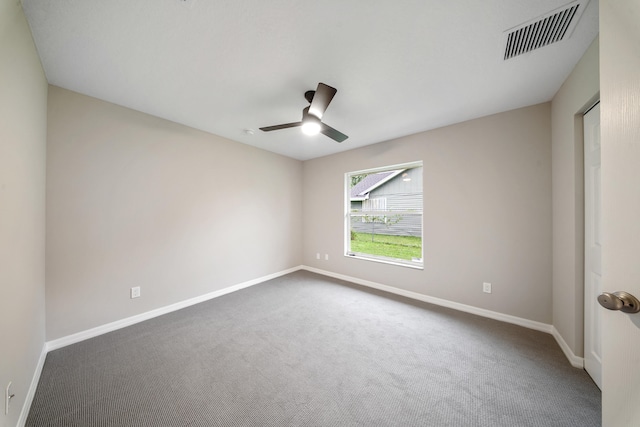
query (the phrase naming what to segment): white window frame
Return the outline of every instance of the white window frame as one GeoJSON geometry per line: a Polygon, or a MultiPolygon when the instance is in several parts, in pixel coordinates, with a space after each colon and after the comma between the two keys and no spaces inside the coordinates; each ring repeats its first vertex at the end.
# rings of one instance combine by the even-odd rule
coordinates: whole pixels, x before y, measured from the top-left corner
{"type": "MultiPolygon", "coordinates": [[[[350,258],[370,261],[387,264],[395,265],[417,269],[424,269],[424,225],[423,220],[424,198],[422,201],[422,208],[420,211],[420,228],[422,245],[421,246],[421,255],[420,260],[404,260],[361,253],[350,252],[351,240],[351,204],[350,189],[351,177],[355,175],[368,174],[401,169],[410,169],[423,166],[423,160],[413,162],[393,165],[348,172],[344,174],[344,180],[344,256],[350,258]]],[[[403,214],[403,213],[415,215],[416,211],[385,211],[379,213],[391,215],[403,214]]]]}

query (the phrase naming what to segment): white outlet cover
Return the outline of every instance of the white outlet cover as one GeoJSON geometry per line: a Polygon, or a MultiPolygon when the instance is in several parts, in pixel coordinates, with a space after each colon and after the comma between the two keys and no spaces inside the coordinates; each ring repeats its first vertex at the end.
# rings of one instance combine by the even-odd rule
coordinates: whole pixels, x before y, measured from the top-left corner
{"type": "Polygon", "coordinates": [[[141,296],[141,291],[140,287],[132,287],[130,291],[130,296],[133,300],[133,298],[137,298],[141,296]]]}

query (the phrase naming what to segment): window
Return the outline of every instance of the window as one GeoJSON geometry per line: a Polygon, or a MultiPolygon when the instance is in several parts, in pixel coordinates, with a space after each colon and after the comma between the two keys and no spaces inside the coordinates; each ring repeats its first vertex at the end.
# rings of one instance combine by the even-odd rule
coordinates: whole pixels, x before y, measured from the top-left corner
{"type": "Polygon", "coordinates": [[[422,185],[422,162],[413,163],[347,173],[345,177],[345,255],[351,257],[421,268],[423,264],[422,227],[423,192],[422,185]]]}

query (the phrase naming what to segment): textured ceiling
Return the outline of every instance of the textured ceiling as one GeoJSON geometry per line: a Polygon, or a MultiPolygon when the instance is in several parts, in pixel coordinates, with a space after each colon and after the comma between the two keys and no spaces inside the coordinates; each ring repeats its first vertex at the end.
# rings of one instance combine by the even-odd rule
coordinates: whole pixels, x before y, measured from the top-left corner
{"type": "Polygon", "coordinates": [[[23,0],[23,4],[49,83],[274,152],[303,160],[330,154],[503,111],[549,101],[598,33],[598,0],[590,0],[573,34],[564,40],[504,62],[503,32],[564,5],[570,0],[478,0],[455,1],[427,0],[384,1],[344,0],[304,1],[296,0],[246,1],[196,0],[23,0]],[[322,121],[350,136],[341,145],[322,135],[307,137],[296,128],[267,133],[259,132],[258,127],[298,121],[305,106],[304,91],[314,89],[320,81],[339,89],[322,121]],[[245,134],[244,129],[254,129],[254,135],[245,134]]]}

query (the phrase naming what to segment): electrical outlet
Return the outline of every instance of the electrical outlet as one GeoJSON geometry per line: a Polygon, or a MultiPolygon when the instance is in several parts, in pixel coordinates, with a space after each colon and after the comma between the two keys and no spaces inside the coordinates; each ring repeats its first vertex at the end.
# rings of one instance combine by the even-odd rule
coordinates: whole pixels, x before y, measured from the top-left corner
{"type": "Polygon", "coordinates": [[[316,259],[319,260],[320,260],[321,256],[320,257],[320,253],[317,253],[316,255],[316,259]]]}
{"type": "Polygon", "coordinates": [[[329,260],[329,255],[327,254],[325,254],[325,260],[329,261],[327,260],[329,260]]]}
{"type": "Polygon", "coordinates": [[[486,293],[492,293],[492,287],[491,283],[484,282],[483,285],[483,292],[486,293]]]}
{"type": "Polygon", "coordinates": [[[11,393],[10,389],[12,382],[9,382],[6,388],[5,393],[5,415],[8,415],[9,411],[10,400],[15,396],[11,393]]]}
{"type": "Polygon", "coordinates": [[[139,287],[132,287],[130,290],[130,297],[131,299],[138,298],[141,296],[141,288],[139,287]]]}

